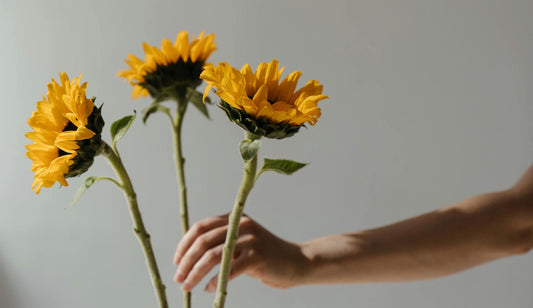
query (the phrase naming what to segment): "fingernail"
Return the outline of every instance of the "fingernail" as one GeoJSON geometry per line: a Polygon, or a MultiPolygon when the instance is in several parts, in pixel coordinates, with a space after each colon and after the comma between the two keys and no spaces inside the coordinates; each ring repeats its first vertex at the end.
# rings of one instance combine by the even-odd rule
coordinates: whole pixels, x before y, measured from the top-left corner
{"type": "Polygon", "coordinates": [[[182,290],[186,292],[189,292],[190,290],[189,286],[190,287],[187,283],[183,283],[181,287],[181,291],[182,290]]]}

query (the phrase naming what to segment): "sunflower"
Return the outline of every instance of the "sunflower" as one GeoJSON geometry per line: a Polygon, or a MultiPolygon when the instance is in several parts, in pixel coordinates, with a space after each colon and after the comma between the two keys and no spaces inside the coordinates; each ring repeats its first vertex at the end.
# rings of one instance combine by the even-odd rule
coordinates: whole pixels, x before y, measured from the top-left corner
{"type": "Polygon", "coordinates": [[[70,81],[66,73],[59,73],[60,84],[53,79],[51,83],[47,83],[48,93],[42,97],[42,101],[37,102],[36,109],[28,120],[28,124],[34,131],[26,133],[26,137],[35,143],[26,146],[27,150],[27,155],[33,162],[31,170],[35,173],[32,189],[38,194],[43,186],[49,188],[57,182],[64,186],[69,186],[64,178],[78,175],[86,171],[92,163],[95,155],[99,153],[101,142],[101,131],[104,124],[100,114],[100,108],[94,107],[94,99],[88,99],[85,94],[88,83],[80,84],[81,75],[70,81]]]}
{"type": "Polygon", "coordinates": [[[208,65],[199,77],[208,83],[204,93],[204,99],[212,87],[217,89],[216,93],[222,100],[220,107],[225,111],[229,118],[240,126],[254,134],[267,137],[280,139],[294,135],[306,122],[314,126],[321,115],[321,111],[317,104],[320,100],[329,98],[322,94],[322,86],[315,80],[308,81],[306,85],[295,92],[298,81],[302,73],[298,71],[293,72],[279,82],[284,66],[280,70],[278,62],[275,58],[269,63],[260,63],[254,75],[250,65],[245,64],[240,71],[226,63],[221,63],[217,66],[208,65]]]}
{"type": "Polygon", "coordinates": [[[145,53],[145,60],[143,61],[130,53],[125,61],[130,67],[130,69],[119,72],[118,76],[127,79],[133,87],[132,98],[151,95],[154,99],[161,101],[178,96],[184,96],[188,87],[196,88],[201,82],[199,77],[205,62],[212,52],[216,51],[216,45],[214,42],[214,34],[204,35],[203,31],[193,42],[189,42],[188,31],[182,31],[177,36],[174,44],[168,39],[163,40],[160,49],[143,42],[143,49],[145,53]]]}

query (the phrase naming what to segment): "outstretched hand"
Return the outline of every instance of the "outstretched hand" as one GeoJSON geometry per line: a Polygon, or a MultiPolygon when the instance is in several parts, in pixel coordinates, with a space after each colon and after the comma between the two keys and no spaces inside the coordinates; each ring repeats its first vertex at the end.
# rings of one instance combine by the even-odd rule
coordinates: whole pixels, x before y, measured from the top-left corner
{"type": "MultiPolygon", "coordinates": [[[[230,273],[230,280],[244,273],[272,287],[287,288],[302,284],[345,283],[357,283],[422,280],[452,274],[499,258],[529,252],[533,245],[533,164],[510,189],[478,195],[444,208],[386,226],[359,232],[331,235],[300,244],[291,243],[277,237],[247,216],[242,217],[230,273]]],[[[179,266],[174,280],[183,284],[181,289],[188,291],[195,287],[221,260],[228,222],[228,215],[203,219],[196,223],[179,243],[173,262],[179,266]]],[[[216,290],[218,277],[214,276],[204,289],[210,293],[216,290]]]]}
{"type": "MultiPolygon", "coordinates": [[[[296,285],[306,261],[301,248],[298,244],[287,242],[271,233],[249,217],[245,215],[241,219],[238,237],[232,262],[229,280],[231,280],[244,273],[259,280],[269,286],[276,288],[289,288],[296,285]]],[[[195,223],[182,239],[178,245],[174,258],[174,262],[178,267],[174,280],[182,285],[183,291],[190,291],[210,272],[212,268],[221,262],[223,247],[228,226],[228,214],[204,219],[195,223]]],[[[214,292],[217,286],[218,274],[205,285],[206,292],[214,292]]]]}

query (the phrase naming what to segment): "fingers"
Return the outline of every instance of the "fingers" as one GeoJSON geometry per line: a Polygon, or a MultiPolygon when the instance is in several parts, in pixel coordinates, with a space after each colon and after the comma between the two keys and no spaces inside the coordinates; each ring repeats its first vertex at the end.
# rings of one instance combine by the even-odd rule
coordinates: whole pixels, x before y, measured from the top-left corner
{"type": "Polygon", "coordinates": [[[222,226],[211,230],[195,238],[193,243],[189,246],[187,250],[179,260],[179,265],[175,277],[175,281],[179,282],[183,282],[193,267],[202,256],[208,253],[210,257],[216,257],[214,254],[218,253],[218,248],[224,241],[227,230],[227,226],[222,226]]]}
{"type": "MultiPolygon", "coordinates": [[[[174,278],[175,282],[183,282],[182,289],[188,291],[195,287],[202,278],[215,266],[221,262],[223,246],[227,231],[228,218],[229,214],[219,216],[205,219],[194,224],[191,229],[187,232],[178,245],[174,258],[174,263],[179,265],[174,278]]],[[[234,256],[239,256],[236,267],[232,271],[233,275],[243,273],[240,270],[245,264],[247,254],[241,255],[240,252],[244,249],[251,250],[253,242],[257,239],[254,226],[258,226],[252,219],[244,214],[240,222],[237,242],[235,248],[234,256]]]]}
{"type": "MultiPolygon", "coordinates": [[[[256,259],[251,252],[251,250],[245,250],[240,254],[238,258],[235,259],[232,263],[228,281],[232,280],[245,272],[248,268],[256,263],[256,259]]],[[[218,284],[218,279],[219,275],[218,274],[212,277],[205,287],[205,291],[210,293],[215,292],[218,284]]]]}
{"type": "Polygon", "coordinates": [[[228,218],[228,214],[227,214],[215,217],[212,217],[199,221],[193,225],[187,233],[183,237],[177,247],[173,260],[174,264],[179,264],[184,254],[198,237],[204,233],[213,229],[227,224],[228,218]]]}
{"type": "MultiPolygon", "coordinates": [[[[212,268],[221,262],[224,244],[222,243],[206,251],[200,257],[194,264],[186,276],[182,288],[185,291],[191,291],[212,269],[212,268]]],[[[247,234],[239,237],[236,244],[234,255],[240,255],[235,261],[238,260],[246,259],[241,252],[242,250],[251,245],[254,239],[253,235],[247,234]]],[[[181,273],[178,269],[178,275],[181,273]]],[[[186,262],[184,258],[182,262],[186,262]]]]}

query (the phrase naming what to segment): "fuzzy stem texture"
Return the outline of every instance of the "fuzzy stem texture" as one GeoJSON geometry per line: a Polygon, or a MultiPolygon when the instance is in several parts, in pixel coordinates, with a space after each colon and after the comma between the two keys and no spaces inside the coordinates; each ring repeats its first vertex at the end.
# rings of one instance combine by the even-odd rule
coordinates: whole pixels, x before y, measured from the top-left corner
{"type": "Polygon", "coordinates": [[[160,308],[168,308],[168,304],[165,291],[165,286],[162,281],[157,265],[151,243],[150,236],[145,229],[140,210],[138,206],[136,194],[128,174],[126,171],[119,154],[112,147],[105,143],[103,143],[103,147],[102,154],[105,155],[119,178],[121,183],[121,187],[127,199],[131,216],[134,224],[134,231],[140,243],[144,253],[147,267],[148,267],[152,282],[160,308]]]}
{"type": "MultiPolygon", "coordinates": [[[[185,160],[182,153],[181,134],[182,123],[188,104],[185,97],[178,95],[176,97],[177,107],[176,116],[172,123],[172,127],[174,143],[174,158],[178,183],[178,189],[180,196],[180,215],[182,235],[185,235],[189,228],[189,224],[187,196],[187,191],[184,172],[184,168],[185,160]]],[[[191,293],[183,291],[183,308],[191,308],[191,293]]]]}
{"type": "MultiPolygon", "coordinates": [[[[237,239],[240,220],[242,215],[247,197],[254,185],[257,168],[257,155],[255,155],[253,159],[245,163],[243,177],[232,211],[229,217],[228,228],[224,245],[218,280],[217,291],[214,303],[214,308],[223,308],[225,304],[225,300],[227,295],[227,286],[231,267],[231,263],[237,239]]],[[[245,138],[251,141],[258,139],[259,137],[247,132],[245,138]]]]}

